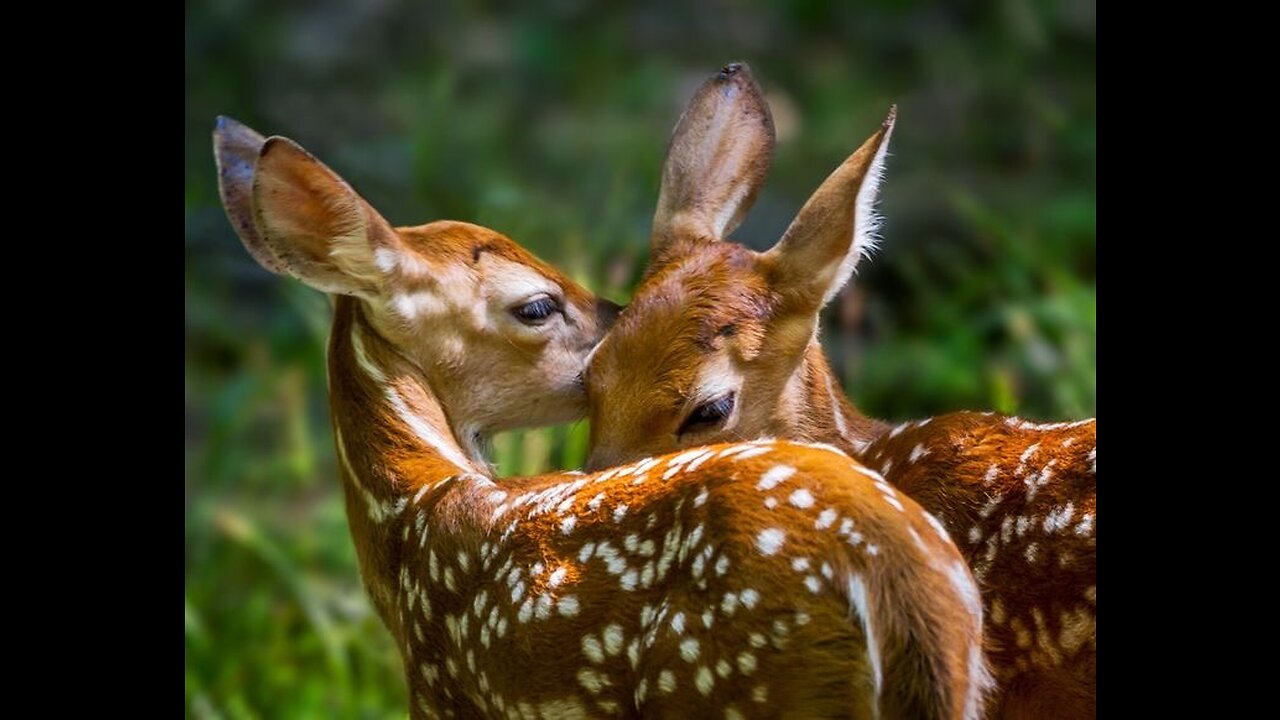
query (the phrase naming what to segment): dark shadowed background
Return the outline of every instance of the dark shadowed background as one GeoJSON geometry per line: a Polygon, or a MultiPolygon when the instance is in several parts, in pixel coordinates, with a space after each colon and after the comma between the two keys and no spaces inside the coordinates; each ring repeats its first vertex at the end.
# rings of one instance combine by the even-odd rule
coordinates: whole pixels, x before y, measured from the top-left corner
{"type": "MultiPolygon", "coordinates": [[[[857,406],[876,417],[900,419],[958,409],[991,409],[1062,421],[1096,414],[1095,7],[1092,0],[961,2],[650,2],[630,10],[565,0],[534,9],[487,11],[470,2],[262,2],[188,0],[186,7],[185,236],[185,687],[188,718],[405,717],[406,702],[399,656],[363,598],[340,499],[325,396],[324,357],[330,306],[322,294],[261,270],[241,247],[218,202],[210,134],[216,114],[228,114],[267,134],[287,134],[332,166],[395,225],[454,218],[493,227],[620,303],[643,271],[660,167],[670,131],[696,85],[731,59],[750,63],[769,97],[779,134],[771,177],[737,239],[759,249],[772,244],[819,182],[876,129],[891,102],[901,107],[880,204],[885,220],[881,250],[827,312],[823,340],[857,406]]],[[[580,465],[585,451],[585,424],[500,436],[496,460],[504,475],[580,465]]]]}

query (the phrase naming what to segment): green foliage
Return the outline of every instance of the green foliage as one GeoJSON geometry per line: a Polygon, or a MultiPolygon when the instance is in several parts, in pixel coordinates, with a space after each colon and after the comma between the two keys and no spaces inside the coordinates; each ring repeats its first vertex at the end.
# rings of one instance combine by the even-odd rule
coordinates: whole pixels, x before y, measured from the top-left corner
{"type": "MultiPolygon", "coordinates": [[[[770,245],[821,180],[873,131],[893,101],[901,108],[880,209],[886,218],[882,248],[828,312],[823,341],[858,407],[875,416],[898,419],[960,409],[992,409],[1055,420],[1092,416],[1096,409],[1095,4],[1012,0],[986,4],[919,2],[652,2],[630,8],[568,0],[498,14],[469,3],[266,3],[190,1],[186,7],[185,659],[186,715],[200,718],[405,717],[401,661],[360,587],[334,466],[323,375],[329,308],[323,295],[260,270],[238,243],[218,204],[210,138],[214,116],[229,114],[268,134],[288,134],[333,166],[395,224],[446,218],[472,221],[503,231],[600,293],[624,302],[645,263],[647,234],[668,134],[695,84],[728,60],[750,61],[770,96],[780,136],[773,173],[738,239],[758,249],[770,245]]],[[[502,474],[577,467],[585,456],[586,423],[509,434],[496,439],[496,459],[502,474]]]]}

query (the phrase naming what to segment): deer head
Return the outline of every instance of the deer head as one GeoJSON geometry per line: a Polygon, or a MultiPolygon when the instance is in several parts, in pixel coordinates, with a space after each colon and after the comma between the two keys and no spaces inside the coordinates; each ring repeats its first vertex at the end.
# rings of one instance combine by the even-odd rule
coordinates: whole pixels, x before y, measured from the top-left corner
{"type": "Polygon", "coordinates": [[[848,419],[837,401],[816,336],[819,311],[845,285],[859,258],[873,248],[877,222],[873,207],[896,112],[892,108],[880,129],[824,181],[773,248],[762,254],[724,240],[744,215],[758,191],[769,163],[774,137],[768,108],[747,67],[734,63],[701,86],[676,129],[668,154],[652,234],[651,263],[628,309],[594,354],[588,370],[592,445],[589,467],[601,467],[633,457],[718,441],[771,435],[817,440],[829,424],[874,424],[862,418],[848,419]],[[813,422],[815,411],[826,415],[826,424],[813,422]]]}
{"type": "Polygon", "coordinates": [[[618,306],[595,296],[497,231],[457,221],[394,228],[341,177],[291,140],[281,137],[266,138],[233,119],[219,118],[214,136],[222,199],[230,219],[247,250],[266,270],[290,276],[326,293],[357,297],[376,331],[407,360],[418,366],[435,392],[458,439],[478,461],[481,443],[489,434],[518,425],[532,426],[578,419],[586,410],[581,374],[585,358],[616,314],[618,306]]]}

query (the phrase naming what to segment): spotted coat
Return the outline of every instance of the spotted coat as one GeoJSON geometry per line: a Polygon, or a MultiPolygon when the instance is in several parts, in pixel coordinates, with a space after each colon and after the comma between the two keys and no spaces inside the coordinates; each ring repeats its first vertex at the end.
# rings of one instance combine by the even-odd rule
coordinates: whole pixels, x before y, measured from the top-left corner
{"type": "Polygon", "coordinates": [[[993,715],[1012,717],[1092,717],[1096,684],[1096,422],[1092,420],[1044,424],[986,413],[962,412],[899,424],[865,447],[859,457],[884,475],[889,482],[933,513],[956,541],[979,582],[987,615],[987,648],[1001,691],[992,707],[993,715]]]}

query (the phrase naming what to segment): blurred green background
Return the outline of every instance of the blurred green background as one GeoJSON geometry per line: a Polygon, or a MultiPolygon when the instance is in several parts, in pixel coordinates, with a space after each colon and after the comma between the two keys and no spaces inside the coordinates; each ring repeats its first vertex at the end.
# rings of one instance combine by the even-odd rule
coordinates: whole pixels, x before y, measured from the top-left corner
{"type": "MultiPolygon", "coordinates": [[[[341,505],[327,414],[323,360],[330,308],[323,295],[260,270],[237,241],[218,203],[210,135],[216,114],[229,114],[268,134],[287,134],[333,166],[396,225],[457,218],[497,228],[613,300],[624,301],[643,268],[659,172],[669,133],[696,84],[730,59],[751,63],[773,106],[779,139],[772,176],[737,239],[759,249],[772,244],[819,182],[876,128],[891,102],[901,107],[881,203],[886,219],[882,249],[827,312],[824,342],[858,407],[894,420],[963,408],[1000,410],[1054,421],[1092,416],[1096,406],[1095,3],[1000,0],[993,2],[660,2],[604,8],[573,0],[496,11],[477,3],[188,1],[186,7],[185,661],[186,716],[202,718],[405,717],[406,703],[398,655],[363,597],[341,505]]],[[[496,458],[503,474],[576,467],[582,462],[586,427],[579,425],[500,436],[496,458]]]]}

